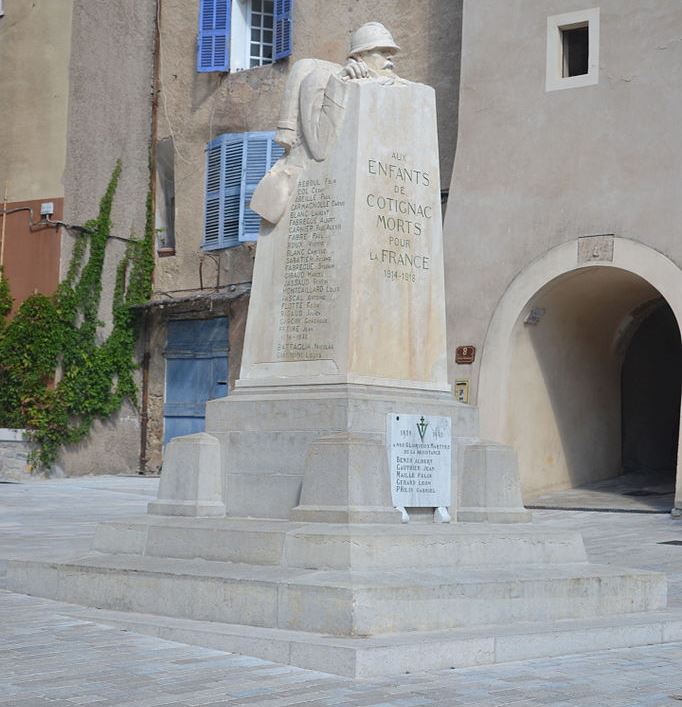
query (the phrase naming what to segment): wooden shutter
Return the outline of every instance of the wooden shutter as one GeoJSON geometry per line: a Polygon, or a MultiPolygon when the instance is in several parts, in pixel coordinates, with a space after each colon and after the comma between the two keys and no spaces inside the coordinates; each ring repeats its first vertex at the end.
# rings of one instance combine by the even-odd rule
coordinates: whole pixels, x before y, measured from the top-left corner
{"type": "Polygon", "coordinates": [[[215,139],[207,146],[206,195],[204,237],[203,248],[207,250],[238,245],[239,237],[242,174],[243,168],[245,134],[224,134],[215,139]]]}
{"type": "Polygon", "coordinates": [[[254,132],[246,133],[223,134],[207,145],[206,194],[203,249],[207,250],[231,247],[243,242],[256,240],[260,229],[260,216],[248,207],[255,188],[268,170],[284,153],[283,148],[274,142],[274,132],[254,132]]]}
{"type": "Polygon", "coordinates": [[[246,139],[244,151],[244,164],[242,182],[242,195],[240,213],[239,241],[252,241],[257,239],[260,227],[260,216],[248,207],[256,187],[266,173],[283,153],[283,148],[274,142],[274,132],[255,132],[246,134],[246,139]]]}
{"type": "Polygon", "coordinates": [[[229,71],[231,0],[200,0],[199,25],[197,48],[197,72],[229,71]]]}
{"type": "Polygon", "coordinates": [[[290,56],[292,52],[293,38],[293,0],[274,0],[274,61],[290,56]]]}

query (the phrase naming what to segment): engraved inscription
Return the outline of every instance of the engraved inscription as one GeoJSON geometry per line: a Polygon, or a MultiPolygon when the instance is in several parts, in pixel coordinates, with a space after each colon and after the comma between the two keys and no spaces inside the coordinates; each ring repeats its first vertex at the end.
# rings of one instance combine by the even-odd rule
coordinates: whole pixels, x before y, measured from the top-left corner
{"type": "Polygon", "coordinates": [[[451,458],[452,442],[451,419],[447,417],[406,414],[388,414],[387,419],[387,434],[393,505],[397,507],[413,507],[424,506],[428,507],[449,506],[451,502],[451,458]]]}
{"type": "Polygon", "coordinates": [[[284,278],[283,297],[280,312],[277,351],[277,361],[300,361],[332,358],[334,353],[334,338],[332,306],[339,292],[336,270],[332,249],[332,241],[341,231],[340,213],[345,204],[335,197],[335,179],[322,178],[300,180],[291,210],[284,278]]]}
{"type": "Polygon", "coordinates": [[[385,158],[371,158],[367,160],[367,173],[371,186],[366,195],[364,205],[370,212],[377,234],[376,247],[369,248],[369,259],[381,267],[385,279],[411,284],[428,278],[431,264],[429,237],[430,222],[434,217],[434,208],[430,199],[432,194],[430,173],[413,165],[407,153],[395,150],[385,158]]]}

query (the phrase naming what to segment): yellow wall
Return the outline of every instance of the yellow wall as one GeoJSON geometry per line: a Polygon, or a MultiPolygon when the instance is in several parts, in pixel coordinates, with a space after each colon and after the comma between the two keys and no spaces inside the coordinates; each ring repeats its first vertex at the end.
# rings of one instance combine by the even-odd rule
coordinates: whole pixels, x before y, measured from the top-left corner
{"type": "Polygon", "coordinates": [[[0,199],[4,195],[4,184],[8,181],[8,198],[10,202],[63,196],[62,178],[65,161],[69,61],[71,38],[72,0],[4,0],[5,15],[0,20],[0,102],[3,111],[0,126],[0,199]]]}

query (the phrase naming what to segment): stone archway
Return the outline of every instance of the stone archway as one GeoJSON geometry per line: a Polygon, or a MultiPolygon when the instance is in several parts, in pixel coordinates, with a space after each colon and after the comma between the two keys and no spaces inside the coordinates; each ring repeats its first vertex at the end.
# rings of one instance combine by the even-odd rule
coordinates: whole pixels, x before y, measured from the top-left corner
{"type": "MultiPolygon", "coordinates": [[[[615,475],[621,471],[621,403],[620,372],[624,354],[623,343],[637,313],[654,301],[665,300],[678,323],[682,320],[682,271],[666,257],[640,243],[624,239],[613,239],[612,259],[581,262],[579,241],[572,241],[551,250],[519,273],[499,302],[489,328],[483,350],[478,395],[482,436],[511,444],[517,449],[523,485],[528,492],[554,488],[564,488],[615,475]]],[[[677,468],[676,508],[682,507],[682,477],[679,458],[677,468]]]]}
{"type": "Polygon", "coordinates": [[[662,298],[645,307],[622,342],[623,356],[621,371],[621,417],[622,467],[624,472],[648,476],[653,485],[664,486],[674,479],[677,458],[680,417],[680,391],[682,380],[682,368],[680,358],[680,331],[672,311],[662,298]]]}

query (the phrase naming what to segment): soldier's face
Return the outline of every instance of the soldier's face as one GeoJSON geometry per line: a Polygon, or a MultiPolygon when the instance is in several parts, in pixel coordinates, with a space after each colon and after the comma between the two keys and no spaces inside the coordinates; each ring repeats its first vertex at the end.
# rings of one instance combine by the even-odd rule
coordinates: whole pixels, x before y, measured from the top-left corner
{"type": "Polygon", "coordinates": [[[383,49],[379,48],[363,53],[361,58],[369,68],[377,72],[392,72],[394,65],[392,59],[393,51],[389,49],[383,49]]]}

